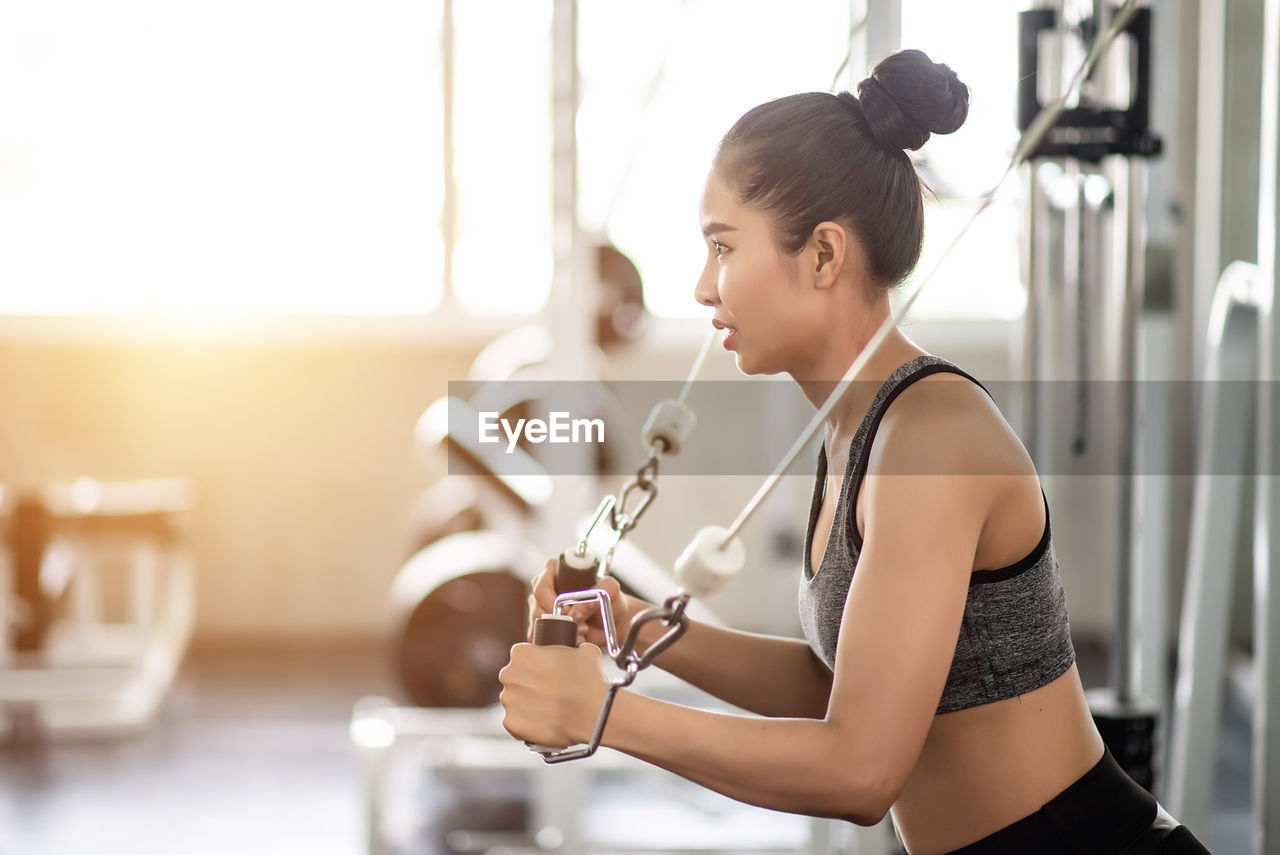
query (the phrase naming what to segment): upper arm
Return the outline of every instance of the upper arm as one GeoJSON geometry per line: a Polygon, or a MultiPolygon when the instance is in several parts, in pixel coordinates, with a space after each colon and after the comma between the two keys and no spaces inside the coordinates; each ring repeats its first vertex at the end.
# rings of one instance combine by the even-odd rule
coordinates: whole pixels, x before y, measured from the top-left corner
{"type": "Polygon", "coordinates": [[[842,734],[843,762],[873,778],[863,786],[881,795],[886,811],[910,777],[933,720],[949,672],[961,626],[975,552],[991,503],[992,479],[964,471],[972,450],[965,447],[966,419],[982,416],[962,413],[948,422],[941,438],[936,422],[912,417],[906,407],[894,421],[892,436],[877,438],[877,449],[862,488],[865,494],[865,538],[842,617],[828,719],[842,734]]]}

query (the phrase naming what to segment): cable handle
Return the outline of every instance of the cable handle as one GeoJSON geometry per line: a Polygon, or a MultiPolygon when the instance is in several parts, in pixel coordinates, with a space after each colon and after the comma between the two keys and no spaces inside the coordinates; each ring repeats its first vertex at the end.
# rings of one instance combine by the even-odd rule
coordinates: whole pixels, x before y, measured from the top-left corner
{"type": "MultiPolygon", "coordinates": [[[[534,623],[532,639],[532,643],[537,646],[564,646],[572,648],[577,646],[577,624],[570,615],[550,614],[537,618],[534,623]]],[[[545,757],[559,753],[561,748],[525,741],[527,747],[545,757]]]]}
{"type": "Polygon", "coordinates": [[[568,607],[575,604],[593,602],[599,605],[607,643],[612,655],[616,655],[618,648],[611,607],[611,599],[607,592],[595,587],[599,580],[599,561],[589,552],[582,556],[573,547],[559,555],[554,578],[554,586],[558,594],[551,613],[536,618],[533,627],[533,644],[540,646],[557,645],[577,647],[577,624],[573,617],[565,613],[568,607]]]}
{"type": "MultiPolygon", "coordinates": [[[[599,608],[608,655],[617,661],[623,647],[619,644],[611,606],[611,596],[601,588],[590,588],[585,590],[570,591],[557,595],[551,616],[544,615],[539,621],[548,617],[556,619],[566,618],[572,622],[572,618],[565,613],[570,606],[587,603],[596,603],[599,608]]],[[[535,621],[535,633],[538,627],[535,621]]],[[[575,640],[576,638],[576,621],[575,623],[575,640]]]]}
{"type": "Polygon", "coordinates": [[[557,594],[593,589],[599,583],[600,563],[590,551],[582,555],[572,548],[559,555],[554,576],[554,586],[557,594]]]}
{"type": "MultiPolygon", "coordinates": [[[[557,597],[554,613],[541,616],[534,622],[533,643],[538,646],[577,646],[577,623],[571,616],[562,613],[563,608],[578,602],[599,601],[607,640],[613,656],[619,655],[608,593],[598,589],[565,593],[557,597]]],[[[552,764],[589,757],[597,751],[617,691],[633,681],[639,669],[639,661],[630,661],[627,665],[624,675],[612,683],[599,713],[591,741],[586,745],[561,748],[525,741],[526,746],[541,756],[545,763],[552,764]]]]}
{"type": "MultiPolygon", "coordinates": [[[[625,641],[618,650],[611,650],[611,654],[624,672],[612,681],[601,707],[590,741],[584,745],[567,747],[562,749],[528,743],[529,747],[541,755],[544,762],[550,765],[592,756],[599,747],[617,692],[633,683],[639,671],[649,666],[656,657],[679,639],[688,628],[688,619],[685,611],[690,598],[687,593],[680,592],[666,600],[663,605],[649,609],[634,618],[625,641]],[[667,627],[667,631],[651,645],[642,657],[634,650],[641,626],[660,619],[667,627]]],[[[560,643],[550,639],[553,632],[573,633],[569,646],[576,644],[576,623],[564,615],[544,615],[539,621],[547,621],[545,635],[546,643],[560,643]],[[552,624],[561,624],[568,629],[558,629],[552,624]]],[[[602,595],[602,612],[607,614],[608,594],[597,589],[593,592],[577,592],[557,597],[557,611],[563,600],[575,599],[591,593],[602,595]]],[[[606,625],[606,635],[613,640],[612,619],[606,625]]],[[[535,624],[535,644],[540,644],[538,626],[535,624]]]]}

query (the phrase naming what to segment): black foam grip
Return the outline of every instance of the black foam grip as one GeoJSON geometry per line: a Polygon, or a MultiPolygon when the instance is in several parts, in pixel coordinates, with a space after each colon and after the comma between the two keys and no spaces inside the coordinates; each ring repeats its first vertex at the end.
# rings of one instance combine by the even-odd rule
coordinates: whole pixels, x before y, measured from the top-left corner
{"type": "Polygon", "coordinates": [[[575,591],[587,590],[596,587],[598,580],[598,562],[593,562],[592,568],[584,569],[574,568],[565,561],[563,554],[560,554],[555,574],[555,589],[558,594],[575,591]]]}
{"type": "Polygon", "coordinates": [[[539,646],[559,645],[573,647],[577,647],[577,625],[575,621],[543,616],[535,619],[533,634],[533,644],[539,646]]]}

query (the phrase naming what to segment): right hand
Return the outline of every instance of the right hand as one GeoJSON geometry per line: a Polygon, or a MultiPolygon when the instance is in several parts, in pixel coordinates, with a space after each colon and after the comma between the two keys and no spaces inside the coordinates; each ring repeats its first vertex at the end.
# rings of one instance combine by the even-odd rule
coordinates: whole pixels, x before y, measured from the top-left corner
{"type": "MultiPolygon", "coordinates": [[[[605,591],[609,595],[618,643],[622,643],[630,626],[632,618],[652,605],[641,600],[623,594],[616,579],[607,575],[599,579],[596,587],[605,591]]],[[[542,570],[532,581],[532,593],[529,598],[530,614],[528,637],[531,642],[534,621],[540,616],[554,612],[554,602],[557,595],[554,584],[558,558],[550,558],[542,570]]],[[[573,617],[577,624],[579,641],[594,644],[604,650],[608,650],[597,602],[571,605],[566,613],[573,617]]]]}

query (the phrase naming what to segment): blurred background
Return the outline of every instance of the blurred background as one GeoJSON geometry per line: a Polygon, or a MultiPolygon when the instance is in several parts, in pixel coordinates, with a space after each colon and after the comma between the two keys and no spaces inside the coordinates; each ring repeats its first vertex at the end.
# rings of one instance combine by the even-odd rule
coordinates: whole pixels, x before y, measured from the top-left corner
{"type": "MultiPolygon", "coordinates": [[[[1003,173],[1018,140],[1020,12],[1046,8],[1062,22],[1040,36],[1044,62],[1073,68],[1106,4],[897,0],[798,0],[785,4],[723,0],[375,0],[367,3],[227,0],[216,4],[0,0],[0,504],[5,546],[0,581],[0,853],[606,851],[893,851],[892,835],[741,808],[614,757],[548,770],[499,731],[492,677],[523,630],[524,582],[579,535],[582,516],[645,460],[640,437],[618,439],[602,476],[553,474],[531,485],[487,468],[429,414],[463,380],[683,381],[711,327],[691,293],[705,253],[696,208],[715,143],[747,108],[790,92],[852,88],[883,55],[913,46],[952,66],[972,92],[968,123],[915,154],[930,188],[923,274],[1003,173]]],[[[1201,410],[1195,386],[1216,366],[1210,307],[1220,276],[1234,260],[1275,272],[1258,252],[1268,161],[1276,168],[1259,107],[1277,72],[1264,58],[1264,0],[1169,0],[1152,8],[1147,47],[1123,40],[1078,101],[1122,110],[1143,99],[1158,153],[1044,156],[1073,182],[1101,176],[1109,201],[1091,234],[1087,210],[1055,203],[1047,171],[1023,166],[937,272],[905,326],[914,341],[989,382],[1044,472],[1081,671],[1089,687],[1113,685],[1118,660],[1152,704],[1158,795],[1171,797],[1174,685],[1191,677],[1175,665],[1187,622],[1201,410]],[[1073,399],[1070,382],[1141,378],[1175,384],[1139,428],[1156,463],[1126,474],[1105,404],[1083,417],[1099,439],[1084,456],[1044,426],[1073,399]],[[1072,299],[1071,246],[1097,261],[1093,307],[1072,299]],[[1124,316],[1108,288],[1138,277],[1139,307],[1124,316]],[[1029,379],[1055,389],[1038,411],[1016,384],[1029,379]],[[1093,329],[1094,361],[1069,331],[1093,329]],[[1150,63],[1150,86],[1137,91],[1139,56],[1150,63]]],[[[1241,460],[1218,578],[1215,663],[1195,690],[1215,708],[1184,744],[1208,747],[1213,787],[1178,797],[1213,852],[1261,852],[1254,732],[1262,674],[1255,665],[1252,451],[1241,460]]],[[[795,591],[813,474],[807,452],[746,532],[749,571],[705,605],[704,617],[754,631],[798,634],[795,591]]],[[[699,526],[730,521],[761,479],[727,474],[670,476],[619,560],[619,576],[652,598],[675,590],[667,569],[699,526]]],[[[789,439],[812,414],[781,390],[764,430],[789,439]]],[[[733,360],[713,348],[702,379],[735,380],[733,360]]],[[[1042,95],[1067,78],[1041,71],[1042,95]]],[[[686,698],[654,671],[653,688],[686,698]]]]}

